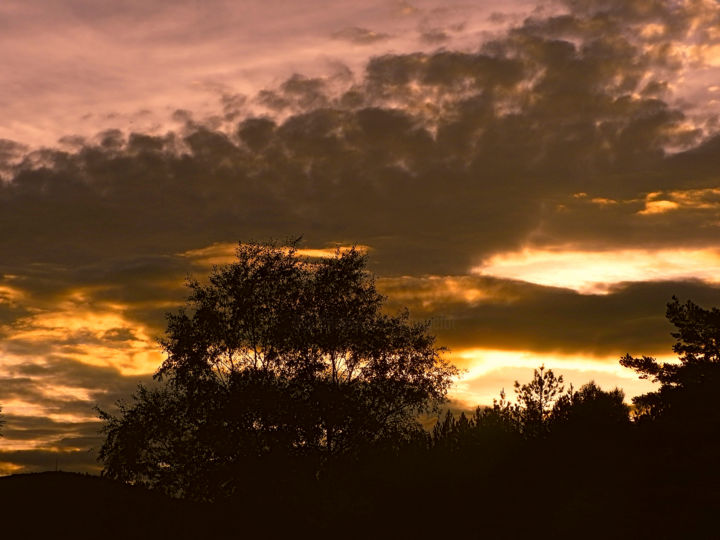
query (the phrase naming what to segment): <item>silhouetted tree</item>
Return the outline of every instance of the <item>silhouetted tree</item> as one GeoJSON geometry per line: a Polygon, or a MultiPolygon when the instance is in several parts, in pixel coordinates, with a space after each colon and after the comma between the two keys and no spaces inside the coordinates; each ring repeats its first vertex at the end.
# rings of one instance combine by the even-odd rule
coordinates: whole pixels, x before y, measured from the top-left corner
{"type": "Polygon", "coordinates": [[[457,417],[451,411],[447,411],[445,417],[437,422],[433,429],[431,438],[434,449],[446,452],[486,452],[489,447],[502,445],[507,441],[508,437],[512,438],[520,432],[513,409],[502,397],[500,401],[495,400],[492,407],[477,407],[470,416],[463,412],[457,417]]]}
{"type": "Polygon", "coordinates": [[[516,380],[514,386],[516,397],[516,404],[511,408],[522,433],[527,436],[531,437],[539,435],[545,431],[555,403],[564,395],[563,375],[556,377],[552,370],[545,371],[544,365],[534,370],[533,379],[528,383],[522,385],[516,380]]]}
{"type": "Polygon", "coordinates": [[[655,419],[663,417],[680,415],[687,418],[701,416],[707,421],[720,422],[720,416],[717,412],[716,400],[717,392],[720,388],[720,310],[716,308],[706,310],[689,301],[682,305],[675,296],[667,306],[666,318],[678,329],[671,334],[677,341],[672,349],[678,354],[678,362],[668,363],[659,363],[655,358],[647,356],[636,358],[628,354],[620,360],[621,365],[633,369],[639,373],[641,378],[661,383],[659,390],[636,397],[632,400],[638,408],[638,413],[641,418],[655,419]]]}
{"type": "Polygon", "coordinates": [[[4,436],[3,435],[3,428],[5,424],[5,421],[1,413],[2,413],[2,407],[0,407],[0,437],[4,436]]]}
{"type": "Polygon", "coordinates": [[[546,433],[553,414],[559,403],[571,403],[572,388],[568,393],[564,393],[563,376],[556,377],[553,371],[542,366],[533,372],[533,379],[525,385],[516,380],[514,386],[517,400],[513,403],[507,400],[504,388],[500,394],[499,399],[494,399],[492,407],[478,407],[469,418],[463,412],[457,419],[450,410],[435,426],[432,434],[433,446],[450,450],[481,444],[492,444],[492,438],[503,439],[519,435],[526,438],[533,438],[546,433]]]}
{"type": "Polygon", "coordinates": [[[376,292],[372,276],[366,271],[366,257],[354,248],[329,258],[311,259],[300,257],[295,246],[240,244],[234,264],[214,268],[206,285],[191,279],[187,306],[168,316],[167,334],[160,342],[168,355],[155,377],[165,385],[156,391],[141,387],[130,405],[121,405],[119,417],[101,411],[107,437],[100,453],[106,476],[164,489],[171,493],[208,496],[233,493],[258,470],[257,459],[286,476],[299,463],[314,463],[315,468],[333,457],[351,454],[373,443],[404,440],[420,429],[416,414],[433,409],[443,399],[457,370],[443,359],[426,324],[410,323],[407,312],[393,317],[382,312],[384,298],[376,292]]]}
{"type": "Polygon", "coordinates": [[[551,422],[554,427],[576,431],[592,431],[595,435],[599,431],[605,432],[628,426],[630,421],[629,414],[629,407],[624,402],[624,393],[619,388],[609,391],[604,391],[592,381],[582,386],[578,391],[571,390],[559,398],[552,409],[551,422]]]}
{"type": "Polygon", "coordinates": [[[472,415],[467,416],[463,411],[457,418],[450,410],[434,427],[431,438],[433,450],[437,454],[453,454],[452,459],[469,461],[476,460],[481,454],[486,461],[497,462],[501,454],[519,446],[522,441],[534,440],[549,433],[553,416],[560,403],[579,405],[579,401],[590,391],[575,394],[571,391],[564,394],[563,376],[556,377],[553,371],[542,366],[533,372],[533,379],[525,384],[515,383],[516,402],[509,402],[503,389],[491,407],[477,407],[472,415]],[[577,394],[577,403],[569,397],[577,394]]]}
{"type": "Polygon", "coordinates": [[[720,408],[717,403],[720,392],[720,310],[716,308],[704,309],[690,301],[682,303],[674,296],[667,306],[667,319],[677,328],[672,334],[676,341],[673,347],[678,356],[678,361],[662,363],[647,355],[637,358],[627,355],[621,359],[621,364],[637,371],[641,377],[660,383],[658,390],[636,397],[633,401],[637,407],[637,419],[634,442],[634,457],[634,470],[652,471],[652,478],[644,478],[659,499],[673,501],[672,514],[682,516],[682,523],[705,522],[704,528],[708,529],[716,516],[705,510],[718,508],[717,497],[710,495],[713,486],[720,485],[720,470],[717,466],[717,457],[720,452],[720,408]]]}

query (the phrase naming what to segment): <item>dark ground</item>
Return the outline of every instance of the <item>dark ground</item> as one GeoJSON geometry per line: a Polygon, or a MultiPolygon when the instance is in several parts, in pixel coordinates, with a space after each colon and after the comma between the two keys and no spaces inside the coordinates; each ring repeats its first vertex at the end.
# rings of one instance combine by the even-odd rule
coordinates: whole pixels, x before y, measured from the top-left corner
{"type": "Polygon", "coordinates": [[[713,455],[703,465],[711,470],[699,471],[698,464],[647,456],[623,463],[608,455],[606,449],[557,452],[556,448],[534,448],[535,459],[517,462],[510,454],[504,465],[484,473],[472,472],[474,457],[438,474],[401,464],[394,475],[386,469],[333,480],[323,487],[297,488],[291,494],[270,483],[256,494],[215,505],[178,500],[96,476],[57,472],[16,475],[0,478],[0,539],[112,539],[339,538],[463,538],[720,538],[720,485],[713,455]],[[674,463],[661,472],[656,465],[674,463]]]}
{"type": "Polygon", "coordinates": [[[177,538],[220,538],[218,524],[208,519],[212,516],[209,508],[203,505],[170,499],[164,496],[95,476],[60,472],[31,473],[0,477],[0,538],[17,539],[92,539],[177,538]]]}

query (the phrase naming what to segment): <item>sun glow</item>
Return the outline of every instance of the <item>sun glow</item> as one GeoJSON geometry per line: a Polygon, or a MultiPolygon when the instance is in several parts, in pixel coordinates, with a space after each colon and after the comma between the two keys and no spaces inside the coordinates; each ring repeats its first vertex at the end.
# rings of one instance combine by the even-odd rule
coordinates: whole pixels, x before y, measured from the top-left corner
{"type": "Polygon", "coordinates": [[[472,270],[475,274],[521,280],[548,286],[570,288],[584,294],[607,294],[613,285],[623,282],[697,279],[716,283],[720,274],[720,249],[699,249],[645,250],[638,249],[610,251],[565,251],[558,249],[526,249],[516,252],[502,253],[491,257],[472,270]]]}
{"type": "MultiPolygon", "coordinates": [[[[653,390],[656,385],[646,380],[639,380],[635,373],[619,364],[619,357],[599,357],[578,354],[574,355],[520,351],[483,349],[466,349],[454,353],[451,358],[454,363],[464,370],[451,391],[451,397],[470,406],[491,404],[503,388],[511,399],[514,381],[519,380],[522,384],[531,378],[533,370],[543,365],[554,371],[556,375],[563,375],[567,385],[571,384],[576,388],[592,380],[606,388],[621,387],[626,393],[627,400],[637,395],[653,390]]],[[[675,358],[669,355],[656,357],[661,362],[672,362],[675,358]]]]}
{"type": "MultiPolygon", "coordinates": [[[[195,265],[208,268],[214,265],[220,265],[232,263],[236,260],[237,243],[215,243],[209,246],[202,248],[189,250],[178,255],[190,259],[195,265]]],[[[305,248],[297,250],[297,255],[301,257],[316,258],[329,258],[334,256],[338,251],[341,253],[351,250],[354,246],[342,245],[338,245],[333,247],[319,248],[305,248]]],[[[370,250],[369,246],[360,245],[356,245],[355,248],[364,253],[370,250]]]]}

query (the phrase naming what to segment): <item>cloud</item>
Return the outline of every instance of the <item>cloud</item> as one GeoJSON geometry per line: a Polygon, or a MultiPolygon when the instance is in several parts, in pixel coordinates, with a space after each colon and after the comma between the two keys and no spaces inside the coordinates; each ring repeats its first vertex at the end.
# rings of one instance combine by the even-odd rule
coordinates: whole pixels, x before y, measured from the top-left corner
{"type": "Polygon", "coordinates": [[[2,449],[0,453],[0,473],[41,471],[54,468],[56,459],[61,470],[98,473],[99,468],[96,457],[103,440],[100,430],[102,426],[93,407],[97,406],[114,413],[117,400],[127,400],[139,383],[150,384],[149,377],[123,376],[117,368],[92,366],[67,358],[49,356],[43,360],[33,359],[2,365],[4,376],[0,378],[0,403],[3,407],[3,418],[6,422],[3,429],[2,449]]]}
{"type": "Polygon", "coordinates": [[[422,31],[420,37],[421,41],[430,44],[437,44],[442,43],[449,40],[450,36],[443,30],[439,29],[427,29],[429,30],[422,31]]]}
{"type": "Polygon", "coordinates": [[[362,45],[370,44],[389,39],[391,35],[379,32],[375,32],[365,28],[354,26],[352,27],[347,27],[337,31],[332,34],[333,39],[348,41],[355,44],[362,45]]]}
{"type": "Polygon", "coordinates": [[[636,239],[619,229],[649,230],[636,241],[644,242],[654,228],[643,226],[629,208],[592,214],[593,226],[577,224],[586,209],[569,221],[571,212],[559,213],[553,203],[582,190],[607,198],[632,199],[660,189],[700,189],[709,154],[688,166],[682,178],[672,169],[685,155],[668,156],[662,148],[697,135],[695,130],[682,128],[683,113],[664,101],[633,94],[651,78],[658,59],[634,42],[621,24],[618,4],[609,4],[607,18],[593,19],[579,6],[571,16],[531,20],[476,53],[449,51],[378,56],[369,63],[363,79],[338,96],[323,78],[296,76],[258,97],[272,109],[292,111],[285,119],[247,118],[231,133],[187,121],[186,131],[162,136],[112,132],[75,150],[34,152],[13,169],[13,181],[0,187],[1,225],[23,232],[2,238],[3,253],[11,254],[5,264],[89,265],[112,260],[113,252],[138,257],[161,256],[249,236],[262,237],[302,232],[314,241],[359,241],[377,247],[378,270],[462,273],[476,259],[544,235],[542,242],[559,242],[575,231],[612,242],[636,239]],[[25,237],[42,238],[43,250],[39,253],[25,237]]]}
{"type": "MultiPolygon", "coordinates": [[[[150,383],[150,376],[124,375],[118,368],[89,365],[69,358],[50,356],[41,361],[27,360],[4,366],[5,375],[0,381],[0,400],[9,419],[7,429],[11,430],[17,428],[12,418],[19,419],[20,415],[12,413],[14,410],[23,411],[23,416],[29,404],[35,410],[45,411],[46,419],[54,417],[67,419],[75,417],[76,421],[97,417],[93,407],[98,406],[107,409],[112,409],[118,400],[126,399],[135,389],[138,383],[150,383]]],[[[53,425],[58,422],[48,421],[53,425]]],[[[69,425],[66,421],[61,426],[69,425]]]]}
{"type": "MultiPolygon", "coordinates": [[[[371,60],[361,81],[338,83],[319,77],[293,76],[276,88],[263,91],[256,99],[273,111],[285,111],[275,118],[247,118],[229,132],[187,119],[184,131],[162,136],[111,132],[75,151],[46,150],[29,154],[14,170],[14,180],[0,189],[3,224],[25,232],[2,240],[2,249],[23,264],[29,261],[88,263],[110,257],[109,247],[138,256],[169,254],[249,236],[266,237],[302,232],[315,243],[358,241],[376,247],[379,269],[455,273],[465,271],[477,259],[544,235],[543,243],[561,242],[569,214],[560,215],[553,203],[581,190],[608,199],[634,199],[661,190],[706,189],[691,172],[705,165],[695,164],[681,178],[668,172],[683,153],[671,157],[663,148],[697,141],[698,130],[684,125],[683,111],[660,99],[637,94],[665,61],[641,46],[612,6],[606,18],[594,22],[579,8],[570,16],[531,19],[502,38],[491,40],[475,53],[453,51],[382,55],[371,60]],[[47,238],[42,254],[27,252],[31,247],[21,236],[47,238]],[[423,239],[412,240],[412,231],[420,231],[423,239]]],[[[634,212],[622,205],[614,214],[595,212],[599,227],[572,226],[572,230],[606,238],[607,243],[634,239],[612,228],[619,221],[652,235],[652,227],[634,223],[634,212]]]]}
{"type": "Polygon", "coordinates": [[[70,434],[75,434],[76,437],[92,438],[99,439],[99,422],[58,422],[50,420],[46,417],[6,415],[7,425],[4,430],[5,437],[14,441],[23,440],[21,441],[56,440],[61,441],[70,434]]]}
{"type": "Polygon", "coordinates": [[[97,462],[95,454],[88,450],[63,451],[53,450],[16,450],[12,451],[0,450],[0,474],[23,473],[41,472],[57,468],[62,471],[83,473],[98,474],[101,468],[97,462]]]}
{"type": "Polygon", "coordinates": [[[391,307],[407,306],[414,319],[431,321],[430,329],[437,335],[439,343],[448,346],[453,350],[480,349],[596,356],[602,361],[616,362],[623,354],[669,355],[674,341],[670,334],[672,327],[665,319],[665,306],[675,294],[682,300],[690,299],[706,307],[720,305],[720,287],[697,281],[616,283],[606,294],[582,294],[569,289],[536,285],[525,282],[478,276],[456,276],[452,277],[402,277],[381,279],[378,284],[391,301],[391,307]]]}

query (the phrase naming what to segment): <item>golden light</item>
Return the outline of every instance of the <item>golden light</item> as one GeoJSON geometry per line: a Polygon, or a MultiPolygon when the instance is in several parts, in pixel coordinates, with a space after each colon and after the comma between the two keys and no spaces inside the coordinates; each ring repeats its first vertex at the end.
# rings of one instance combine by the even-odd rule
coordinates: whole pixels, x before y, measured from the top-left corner
{"type": "Polygon", "coordinates": [[[658,214],[682,209],[699,210],[720,210],[720,188],[703,188],[700,189],[660,191],[647,193],[645,200],[645,208],[637,213],[640,215],[647,215],[658,214]]]}
{"type": "Polygon", "coordinates": [[[506,300],[509,293],[485,283],[481,283],[476,276],[452,276],[431,275],[419,277],[412,276],[382,277],[377,279],[377,285],[380,292],[388,296],[391,303],[398,303],[412,309],[422,308],[427,309],[442,303],[451,303],[462,302],[471,304],[484,300],[499,298],[506,300]]]}
{"type": "Polygon", "coordinates": [[[674,201],[664,200],[653,200],[651,201],[647,201],[644,209],[638,212],[639,214],[643,215],[658,214],[667,212],[678,209],[680,207],[679,203],[674,201]]]}
{"type": "MultiPolygon", "coordinates": [[[[451,360],[464,370],[451,392],[450,397],[471,406],[492,404],[492,400],[504,389],[510,399],[514,396],[512,391],[515,379],[524,384],[531,379],[533,371],[543,365],[548,369],[552,369],[556,375],[563,375],[566,385],[572,384],[576,389],[592,380],[604,388],[621,387],[625,392],[628,401],[633,397],[655,389],[656,385],[649,381],[640,379],[633,371],[619,365],[619,357],[600,357],[578,354],[540,353],[520,350],[466,349],[452,354],[451,360]]],[[[670,355],[656,357],[661,362],[672,362],[676,358],[670,355]]]]}
{"type": "Polygon", "coordinates": [[[644,26],[640,32],[640,35],[645,38],[656,38],[664,35],[667,29],[664,25],[659,24],[655,23],[651,23],[644,26]]]}
{"type": "MultiPolygon", "coordinates": [[[[20,290],[16,288],[6,285],[0,284],[0,303],[5,303],[11,305],[17,305],[25,298],[25,294],[20,290]]],[[[7,276],[7,275],[2,277],[6,280],[10,280],[15,276],[7,276]]]]}
{"type": "Polygon", "coordinates": [[[91,305],[81,306],[70,301],[61,303],[56,311],[38,313],[17,321],[16,330],[5,339],[8,345],[23,343],[29,345],[43,345],[56,354],[91,365],[116,367],[124,375],[138,375],[152,373],[158,368],[163,359],[155,339],[148,328],[125,317],[120,307],[113,309],[91,305]],[[116,342],[108,336],[119,329],[125,330],[134,338],[116,342]]]}
{"type": "Polygon", "coordinates": [[[8,462],[4,462],[0,461],[0,476],[9,475],[19,472],[24,468],[23,466],[8,462]]]}
{"type": "Polygon", "coordinates": [[[537,249],[527,248],[519,251],[496,254],[471,270],[474,274],[527,281],[542,285],[569,288],[584,294],[607,294],[612,285],[623,282],[698,279],[710,282],[717,282],[720,275],[720,250],[712,248],[651,250],[635,249],[608,251],[567,251],[560,249],[537,249]]]}
{"type": "MultiPolygon", "coordinates": [[[[194,265],[210,268],[214,265],[230,264],[236,260],[236,251],[238,247],[237,243],[215,243],[207,247],[186,251],[179,254],[182,257],[190,259],[194,265]]],[[[297,253],[300,257],[317,258],[329,258],[335,256],[336,252],[345,253],[354,247],[347,245],[338,245],[336,246],[321,248],[308,248],[298,249],[297,253]]],[[[369,246],[361,245],[356,245],[355,248],[361,252],[365,253],[370,250],[369,246]]]]}

